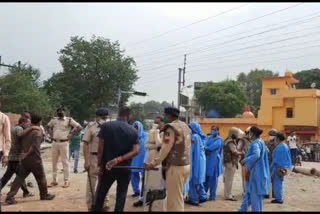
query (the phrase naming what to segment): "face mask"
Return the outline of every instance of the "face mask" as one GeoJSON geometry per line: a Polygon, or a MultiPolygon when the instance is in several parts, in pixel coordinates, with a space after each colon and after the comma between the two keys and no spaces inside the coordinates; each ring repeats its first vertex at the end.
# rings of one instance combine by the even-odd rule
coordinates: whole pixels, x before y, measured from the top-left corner
{"type": "Polygon", "coordinates": [[[215,130],[211,130],[211,134],[214,138],[215,137],[217,136],[217,132],[215,130]]]}
{"type": "Polygon", "coordinates": [[[275,138],[275,136],[269,136],[269,141],[273,141],[275,138]]]}

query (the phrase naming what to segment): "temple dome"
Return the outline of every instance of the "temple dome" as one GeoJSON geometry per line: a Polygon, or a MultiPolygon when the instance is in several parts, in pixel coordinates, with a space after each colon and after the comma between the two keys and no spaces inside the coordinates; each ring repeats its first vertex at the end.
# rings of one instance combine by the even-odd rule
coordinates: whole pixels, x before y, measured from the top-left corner
{"type": "Polygon", "coordinates": [[[250,107],[251,106],[246,105],[244,111],[242,115],[242,118],[255,118],[254,114],[251,112],[250,107]]]}

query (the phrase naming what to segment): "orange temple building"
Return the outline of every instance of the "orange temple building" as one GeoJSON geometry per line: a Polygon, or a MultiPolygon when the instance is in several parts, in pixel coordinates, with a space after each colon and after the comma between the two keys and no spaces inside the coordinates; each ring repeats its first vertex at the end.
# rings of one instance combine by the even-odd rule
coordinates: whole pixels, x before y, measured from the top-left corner
{"type": "Polygon", "coordinates": [[[266,140],[268,136],[268,132],[272,127],[284,133],[288,134],[292,131],[295,131],[301,143],[320,140],[320,132],[319,128],[320,124],[320,90],[316,89],[296,89],[294,85],[300,81],[294,78],[291,72],[286,72],[285,76],[262,78],[262,92],[260,108],[258,112],[258,116],[257,119],[247,106],[241,118],[203,118],[198,121],[201,125],[204,133],[209,133],[211,125],[218,125],[220,129],[220,133],[221,137],[226,138],[229,128],[233,127],[237,127],[244,131],[249,126],[256,125],[264,130],[262,138],[266,140]]]}

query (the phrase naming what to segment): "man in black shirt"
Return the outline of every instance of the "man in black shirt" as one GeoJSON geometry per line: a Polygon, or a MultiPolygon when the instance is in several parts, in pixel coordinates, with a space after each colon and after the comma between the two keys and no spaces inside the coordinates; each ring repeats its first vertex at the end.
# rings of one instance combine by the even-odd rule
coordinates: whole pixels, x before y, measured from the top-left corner
{"type": "Polygon", "coordinates": [[[98,152],[98,167],[99,179],[96,191],[93,211],[102,211],[105,198],[114,181],[117,181],[117,185],[116,202],[114,211],[122,212],[124,208],[125,204],[128,187],[130,180],[130,176],[131,172],[130,169],[113,169],[113,166],[117,165],[122,166],[130,166],[132,158],[137,155],[139,150],[138,137],[136,130],[130,125],[128,123],[132,115],[131,111],[128,107],[124,107],[119,110],[119,118],[115,121],[104,123],[101,127],[98,137],[100,138],[98,152]]]}

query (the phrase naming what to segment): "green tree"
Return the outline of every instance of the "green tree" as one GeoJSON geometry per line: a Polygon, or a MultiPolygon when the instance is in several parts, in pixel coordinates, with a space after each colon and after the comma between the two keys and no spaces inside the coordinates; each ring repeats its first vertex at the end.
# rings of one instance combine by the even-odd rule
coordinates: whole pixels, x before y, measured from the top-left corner
{"type": "MultiPolygon", "coordinates": [[[[96,108],[117,103],[117,91],[119,87],[124,91],[131,91],[134,83],[138,78],[134,60],[130,57],[124,55],[124,51],[120,49],[119,42],[112,42],[105,38],[93,36],[89,42],[82,37],[71,37],[71,42],[58,52],[60,55],[59,60],[63,68],[62,72],[54,74],[51,78],[44,83],[44,87],[50,96],[52,98],[69,109],[72,116],[81,121],[92,117],[96,108]]],[[[122,99],[126,102],[129,96],[128,94],[123,94],[122,99]]]]}
{"type": "Polygon", "coordinates": [[[237,77],[237,80],[244,89],[247,96],[249,100],[249,104],[251,105],[251,110],[256,114],[260,105],[260,98],[262,93],[261,89],[262,85],[261,78],[278,76],[278,73],[275,73],[270,70],[261,69],[263,70],[255,69],[253,69],[255,70],[251,70],[248,74],[242,73],[244,72],[240,73],[237,77]]]}
{"type": "Polygon", "coordinates": [[[247,97],[243,89],[237,81],[227,80],[228,81],[217,82],[219,83],[209,82],[206,84],[199,90],[195,92],[195,96],[199,104],[204,107],[204,111],[208,111],[213,108],[219,112],[223,117],[234,117],[238,114],[242,113],[244,106],[247,102],[247,97]]]}
{"type": "Polygon", "coordinates": [[[296,83],[296,87],[301,89],[306,88],[310,88],[312,83],[316,83],[316,87],[319,88],[320,84],[320,69],[316,68],[315,69],[305,70],[298,72],[294,74],[294,77],[300,81],[297,85],[296,83]]]}
{"type": "Polygon", "coordinates": [[[140,103],[138,103],[132,102],[129,106],[131,109],[133,113],[133,120],[135,121],[137,120],[141,122],[144,126],[145,128],[146,126],[145,122],[146,116],[146,115],[144,111],[144,104],[140,103]]]}
{"type": "Polygon", "coordinates": [[[21,113],[24,111],[29,111],[40,115],[44,117],[48,117],[52,115],[53,111],[49,102],[49,98],[46,93],[43,89],[39,88],[40,83],[39,79],[40,75],[40,71],[34,68],[30,65],[24,64],[19,68],[16,66],[9,69],[9,74],[0,77],[0,100],[2,104],[2,111],[7,112],[17,113],[21,113]]]}

